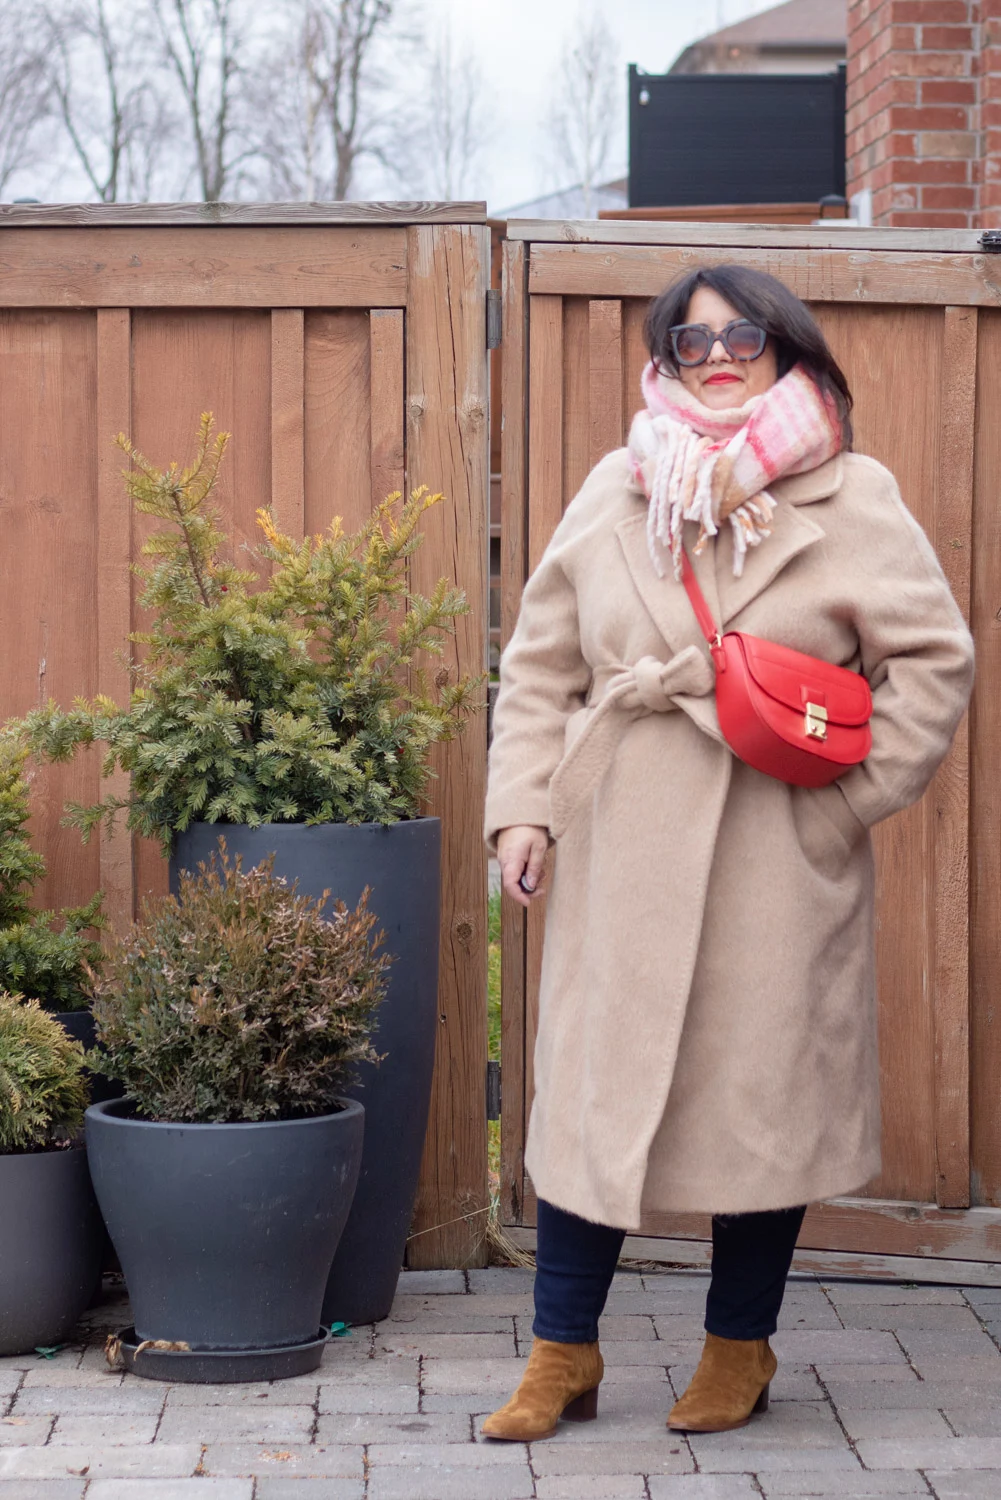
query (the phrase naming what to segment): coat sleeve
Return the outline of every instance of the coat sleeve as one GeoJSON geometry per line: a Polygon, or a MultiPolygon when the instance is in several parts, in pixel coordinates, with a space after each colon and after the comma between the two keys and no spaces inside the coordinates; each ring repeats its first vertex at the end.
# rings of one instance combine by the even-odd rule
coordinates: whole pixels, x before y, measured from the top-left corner
{"type": "Polygon", "coordinates": [[[576,590],[566,570],[565,538],[572,521],[569,507],[535,570],[525,586],[516,627],[499,663],[500,686],[493,713],[492,740],[489,754],[484,836],[491,853],[496,853],[496,837],[501,829],[518,823],[550,828],[549,782],[563,753],[565,724],[570,715],[583,705],[592,673],[581,652],[576,590]]]}
{"type": "Polygon", "coordinates": [[[860,586],[855,590],[855,624],[860,642],[861,664],[873,693],[872,750],[866,760],[836,782],[856,815],[868,827],[919,799],[948,750],[969,699],[973,680],[973,642],[929,540],[904,505],[895,480],[884,468],[873,464],[880,478],[870,510],[858,532],[850,564],[860,586]]]}

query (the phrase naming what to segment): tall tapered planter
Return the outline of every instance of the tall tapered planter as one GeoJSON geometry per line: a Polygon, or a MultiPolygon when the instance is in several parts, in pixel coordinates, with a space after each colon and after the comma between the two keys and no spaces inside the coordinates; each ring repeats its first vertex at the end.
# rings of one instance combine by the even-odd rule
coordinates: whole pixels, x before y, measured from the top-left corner
{"type": "Polygon", "coordinates": [[[318,898],[327,890],[352,908],[369,885],[369,907],[386,935],[384,948],[395,956],[372,1042],[384,1059],[377,1065],[362,1064],[359,1084],[344,1091],[365,1106],[365,1134],[358,1185],[332,1267],[323,1306],[323,1321],[359,1324],[387,1317],[393,1300],[413,1210],[429,1108],[437,1024],[440,852],[440,819],[422,818],[392,824],[324,825],[274,824],[254,829],[238,825],[196,824],[176,838],[171,864],[171,888],[175,889],[179,869],[194,870],[215,851],[221,833],[231,855],[241,854],[246,869],[274,853],[274,874],[298,881],[300,893],[318,898]]]}

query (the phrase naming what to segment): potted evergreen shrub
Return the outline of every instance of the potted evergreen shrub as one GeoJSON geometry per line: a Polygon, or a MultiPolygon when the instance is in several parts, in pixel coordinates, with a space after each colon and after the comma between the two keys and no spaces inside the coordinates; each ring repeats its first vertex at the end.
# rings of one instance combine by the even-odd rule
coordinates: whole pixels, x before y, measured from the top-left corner
{"type": "Polygon", "coordinates": [[[0,1356],[20,1354],[64,1341],[90,1300],[99,1279],[104,1232],[92,1190],[81,1132],[87,1095],[82,1047],[36,1001],[0,992],[0,1321],[0,1356]]]}
{"type": "MultiPolygon", "coordinates": [[[[172,1345],[169,1379],[267,1379],[315,1368],[322,1354],[321,1307],[328,1273],[353,1196],[361,1158],[364,1108],[341,1093],[356,1064],[376,1058],[370,1038],[391,955],[381,952],[364,896],[353,911],[338,900],[332,913],[272,872],[273,860],[246,871],[220,840],[219,856],[178,877],[178,893],[146,904],[141,921],[111,947],[93,992],[100,1065],[126,1085],[126,1098],[91,1106],[85,1127],[95,1189],[129,1289],[135,1325],[124,1344],[172,1345]]],[[[162,1363],[135,1358],[137,1373],[162,1374],[162,1363]]]]}
{"type": "Polygon", "coordinates": [[[440,820],[420,815],[435,745],[453,738],[479,703],[481,678],[451,681],[443,670],[430,683],[420,662],[441,653],[444,638],[467,607],[462,593],[443,578],[428,598],[410,591],[407,562],[420,543],[419,518],[443,497],[418,490],[407,499],[391,495],[355,534],[345,534],[337,519],[326,534],[299,542],[278,533],[268,512],[260,512],[259,576],[231,560],[212,502],[227,435],[211,438],[211,417],[204,416],[193,465],[159,470],[119,438],[133,465],[124,478],[137,510],[161,524],[144,545],[141,602],[149,620],[128,706],[102,699],[32,712],[20,727],[35,753],[62,760],[92,741],[106,746],[105,772],[117,766],[131,773],[131,795],[68,812],[84,834],[123,812],[131,830],[159,838],[170,857],[172,889],[209,854],[222,823],[231,849],[252,865],[273,854],[275,870],[316,898],[329,889],[353,906],[364,887],[397,958],[380,1021],[381,1068],[363,1064],[354,1092],[367,1106],[366,1140],[358,1191],[331,1275],[325,1318],[357,1323],[388,1315],[411,1220],[429,1105],[437,1021],[440,820]]]}

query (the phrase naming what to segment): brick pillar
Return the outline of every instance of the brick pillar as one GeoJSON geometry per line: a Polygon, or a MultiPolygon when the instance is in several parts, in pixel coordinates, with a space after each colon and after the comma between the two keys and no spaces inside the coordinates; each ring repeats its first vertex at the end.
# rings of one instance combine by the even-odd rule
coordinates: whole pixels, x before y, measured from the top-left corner
{"type": "MultiPolygon", "coordinates": [[[[980,9],[995,9],[1001,17],[1001,0],[888,0],[849,0],[847,56],[847,173],[849,197],[867,187],[872,192],[872,223],[885,226],[977,227],[980,169],[978,89],[984,54],[978,54],[980,9]]],[[[1001,148],[994,159],[997,200],[1001,212],[1001,148]]],[[[1001,68],[998,64],[998,122],[995,134],[1001,142],[1001,68]]],[[[1001,59],[1001,20],[995,55],[1001,59]]]]}
{"type": "Polygon", "coordinates": [[[980,104],[980,159],[978,163],[979,191],[979,215],[977,228],[1001,228],[1001,0],[979,0],[980,31],[978,56],[980,104]]]}

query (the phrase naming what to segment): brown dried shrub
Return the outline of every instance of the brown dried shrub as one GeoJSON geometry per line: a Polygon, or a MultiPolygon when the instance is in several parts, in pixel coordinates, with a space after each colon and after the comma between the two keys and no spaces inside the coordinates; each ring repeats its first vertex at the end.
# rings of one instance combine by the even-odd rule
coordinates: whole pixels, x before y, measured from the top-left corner
{"type": "Polygon", "coordinates": [[[273,874],[273,859],[244,872],[239,856],[230,861],[222,838],[219,853],[193,873],[182,873],[178,895],[146,903],[141,920],[110,950],[103,974],[92,979],[93,1009],[101,1051],[96,1067],[123,1082],[142,1119],[210,1123],[302,1118],[329,1112],[345,1086],[355,1080],[357,1062],[378,1060],[370,1038],[392,956],[378,951],[385,934],[371,935],[376,916],[367,909],[368,888],[353,912],[339,900],[328,917],[323,902],[297,894],[296,887],[273,874]]]}

